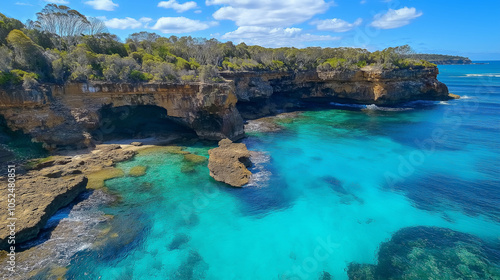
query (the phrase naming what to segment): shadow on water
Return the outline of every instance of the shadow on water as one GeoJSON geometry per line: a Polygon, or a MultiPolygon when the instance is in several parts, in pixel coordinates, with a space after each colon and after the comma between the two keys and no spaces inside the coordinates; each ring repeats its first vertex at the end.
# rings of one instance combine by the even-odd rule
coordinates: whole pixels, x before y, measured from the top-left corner
{"type": "Polygon", "coordinates": [[[418,208],[426,210],[435,211],[454,209],[461,211],[470,216],[484,215],[499,223],[500,221],[500,194],[498,190],[500,186],[500,181],[496,180],[466,180],[443,174],[432,174],[406,181],[396,186],[396,189],[404,192],[408,198],[412,200],[418,208]]]}
{"type": "Polygon", "coordinates": [[[171,279],[180,280],[191,280],[204,279],[206,272],[208,269],[208,265],[203,259],[199,253],[193,250],[191,250],[186,258],[181,264],[171,277],[171,279]]]}
{"type": "Polygon", "coordinates": [[[331,190],[338,196],[340,197],[340,203],[345,204],[351,204],[354,200],[360,204],[364,204],[363,199],[359,197],[348,189],[341,181],[336,178],[332,176],[322,176],[319,180],[315,180],[315,182],[311,185],[316,186],[325,185],[331,190]]]}
{"type": "MultiPolygon", "coordinates": [[[[269,162],[259,164],[259,168],[263,169],[273,175],[266,180],[249,185],[242,188],[237,188],[229,187],[223,183],[219,183],[223,190],[229,193],[241,201],[239,206],[243,215],[254,216],[257,218],[262,218],[268,214],[288,208],[292,205],[296,197],[289,189],[288,185],[278,170],[272,166],[272,157],[269,162]]],[[[254,174],[262,170],[256,170],[255,165],[248,169],[254,174]]]]}
{"type": "Polygon", "coordinates": [[[147,225],[147,214],[137,211],[130,211],[126,214],[114,216],[110,221],[110,232],[114,233],[108,238],[89,249],[83,250],[73,256],[66,277],[69,279],[98,279],[99,275],[92,269],[102,266],[112,266],[130,255],[130,253],[135,251],[142,246],[150,230],[150,225],[147,225]]]}

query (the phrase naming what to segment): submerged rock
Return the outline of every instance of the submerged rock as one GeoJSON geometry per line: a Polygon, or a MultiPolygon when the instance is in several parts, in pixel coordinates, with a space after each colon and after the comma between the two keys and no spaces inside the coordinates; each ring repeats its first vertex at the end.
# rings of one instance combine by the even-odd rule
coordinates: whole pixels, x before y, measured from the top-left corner
{"type": "Polygon", "coordinates": [[[201,156],[194,154],[189,153],[184,155],[184,161],[187,162],[195,164],[199,164],[203,163],[207,161],[207,158],[203,156],[201,156]]]}
{"type": "Polygon", "coordinates": [[[169,243],[168,249],[170,250],[174,250],[179,249],[179,248],[190,240],[189,236],[185,234],[181,233],[180,233],[175,236],[170,244],[169,243]]]}
{"type": "Polygon", "coordinates": [[[208,160],[206,157],[190,153],[188,153],[183,155],[183,163],[181,167],[181,172],[184,173],[191,173],[196,172],[195,166],[203,164],[208,160]]]}
{"type": "Polygon", "coordinates": [[[319,279],[320,280],[331,280],[333,279],[330,273],[329,273],[325,271],[323,271],[320,276],[319,279]]]}
{"type": "Polygon", "coordinates": [[[377,265],[359,264],[351,263],[348,268],[349,279],[354,280],[399,279],[500,279],[500,249],[498,245],[493,247],[472,235],[459,232],[444,228],[422,226],[403,228],[394,234],[390,241],[383,243],[380,248],[377,265]]]}
{"type": "Polygon", "coordinates": [[[92,189],[96,189],[103,188],[104,186],[104,181],[115,178],[120,177],[122,177],[126,174],[121,169],[113,167],[109,167],[95,172],[90,173],[88,176],[89,180],[87,186],[87,188],[92,189]]]}
{"type": "Polygon", "coordinates": [[[129,172],[129,176],[136,177],[142,176],[146,174],[147,167],[145,166],[135,166],[131,168],[129,172]]]}
{"type": "Polygon", "coordinates": [[[240,187],[248,183],[250,179],[251,173],[247,168],[247,167],[251,166],[250,157],[250,153],[244,143],[234,143],[228,139],[219,140],[219,147],[209,150],[209,160],[208,167],[210,171],[210,174],[215,180],[223,182],[235,187],[240,187]]]}

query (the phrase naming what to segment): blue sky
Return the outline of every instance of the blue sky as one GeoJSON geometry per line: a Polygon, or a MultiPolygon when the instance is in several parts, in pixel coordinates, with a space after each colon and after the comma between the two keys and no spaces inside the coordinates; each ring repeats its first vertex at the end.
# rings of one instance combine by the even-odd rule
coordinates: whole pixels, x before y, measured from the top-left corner
{"type": "Polygon", "coordinates": [[[191,0],[40,0],[2,0],[0,12],[23,21],[36,18],[35,14],[41,10],[47,3],[65,4],[87,16],[100,17],[105,21],[109,31],[124,39],[131,33],[142,31],[155,32],[164,36],[174,35],[178,36],[189,35],[195,37],[216,38],[221,41],[242,42],[270,47],[289,46],[304,47],[308,46],[337,47],[341,46],[366,48],[371,51],[391,46],[409,44],[418,52],[450,54],[467,56],[474,60],[500,60],[500,1],[496,0],[475,1],[401,0],[210,0],[203,1],[191,0]]]}

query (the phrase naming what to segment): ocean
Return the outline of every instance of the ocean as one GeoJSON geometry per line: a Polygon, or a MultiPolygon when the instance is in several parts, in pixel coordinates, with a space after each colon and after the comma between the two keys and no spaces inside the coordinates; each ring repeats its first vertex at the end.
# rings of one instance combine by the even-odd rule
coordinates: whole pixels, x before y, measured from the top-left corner
{"type": "MultiPolygon", "coordinates": [[[[106,181],[107,192],[118,199],[98,206],[97,211],[111,218],[105,223],[96,225],[100,230],[100,236],[70,255],[59,257],[68,259],[64,277],[71,279],[202,279],[216,280],[237,279],[319,279],[327,273],[334,279],[348,279],[347,268],[350,263],[376,264],[379,247],[400,229],[416,226],[436,226],[470,234],[492,244],[499,244],[500,238],[500,61],[491,61],[486,64],[460,65],[441,65],[438,79],[447,85],[451,93],[460,95],[461,99],[441,102],[419,101],[391,107],[332,104],[330,109],[302,112],[295,116],[275,120],[283,129],[273,132],[252,132],[242,141],[250,150],[259,152],[251,169],[255,176],[250,185],[243,188],[232,188],[213,180],[205,163],[187,171],[181,154],[162,152],[139,155],[132,160],[117,165],[126,172],[136,165],[147,166],[146,175],[139,177],[123,177],[106,181]]],[[[193,143],[185,146],[185,150],[206,157],[214,144],[193,143]]],[[[52,221],[71,219],[70,208],[62,211],[52,221]]]]}

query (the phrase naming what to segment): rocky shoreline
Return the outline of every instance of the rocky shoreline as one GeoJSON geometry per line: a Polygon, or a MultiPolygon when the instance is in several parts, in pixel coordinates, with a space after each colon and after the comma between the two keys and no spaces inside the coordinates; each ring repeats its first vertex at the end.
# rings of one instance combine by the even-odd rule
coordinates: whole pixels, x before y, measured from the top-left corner
{"type": "MultiPolygon", "coordinates": [[[[48,221],[58,210],[74,201],[81,193],[87,190],[94,190],[102,188],[105,180],[126,175],[119,169],[115,168],[116,163],[131,159],[140,150],[154,149],[159,144],[164,143],[165,139],[151,139],[147,146],[139,143],[123,144],[106,144],[98,145],[94,150],[68,151],[45,158],[28,161],[25,165],[19,167],[20,172],[16,177],[16,207],[15,211],[16,223],[16,245],[34,239],[48,221]]],[[[6,249],[9,245],[7,241],[10,234],[7,211],[2,211],[0,217],[2,221],[0,225],[0,249],[6,249]]],[[[0,193],[0,203],[6,204],[8,188],[1,188],[0,193]]],[[[129,174],[129,176],[140,176],[144,174],[139,166],[136,174],[129,174]]],[[[6,181],[7,177],[0,177],[0,181],[6,181]]]]}
{"type": "MultiPolygon", "coordinates": [[[[99,85],[77,84],[62,86],[47,86],[31,91],[0,91],[0,115],[9,129],[23,132],[35,141],[42,142],[45,148],[53,151],[53,156],[28,162],[17,176],[16,242],[21,244],[36,238],[52,216],[60,209],[70,204],[85,191],[103,189],[105,180],[125,176],[143,176],[148,167],[137,166],[127,174],[115,167],[116,163],[130,159],[139,152],[156,151],[158,144],[167,143],[183,133],[172,132],[170,139],[160,141],[154,138],[147,143],[99,144],[98,135],[112,132],[116,127],[113,122],[121,118],[123,112],[130,115],[137,107],[146,106],[158,109],[158,117],[170,124],[180,125],[192,130],[201,139],[220,140],[219,147],[211,150],[208,165],[211,177],[235,187],[240,187],[251,182],[250,159],[252,155],[242,143],[232,143],[231,139],[240,139],[246,132],[270,132],[283,129],[279,124],[298,116],[297,110],[304,107],[304,102],[316,102],[327,104],[334,99],[358,103],[394,104],[398,102],[419,99],[443,100],[451,98],[445,85],[437,81],[437,68],[420,70],[416,72],[391,72],[368,69],[354,73],[335,72],[309,73],[230,73],[225,77],[229,82],[212,85],[197,84],[177,85],[99,85]],[[103,109],[117,115],[115,119],[104,118],[103,109]],[[261,118],[288,110],[296,112],[261,118]],[[255,119],[244,126],[243,119],[255,119]]],[[[185,163],[181,172],[191,172],[195,164],[205,164],[207,158],[194,155],[173,147],[170,152],[183,154],[185,163]]],[[[0,249],[6,249],[9,232],[6,212],[2,212],[0,228],[0,249]]],[[[7,189],[1,189],[0,194],[0,203],[6,204],[7,189]]]]}

